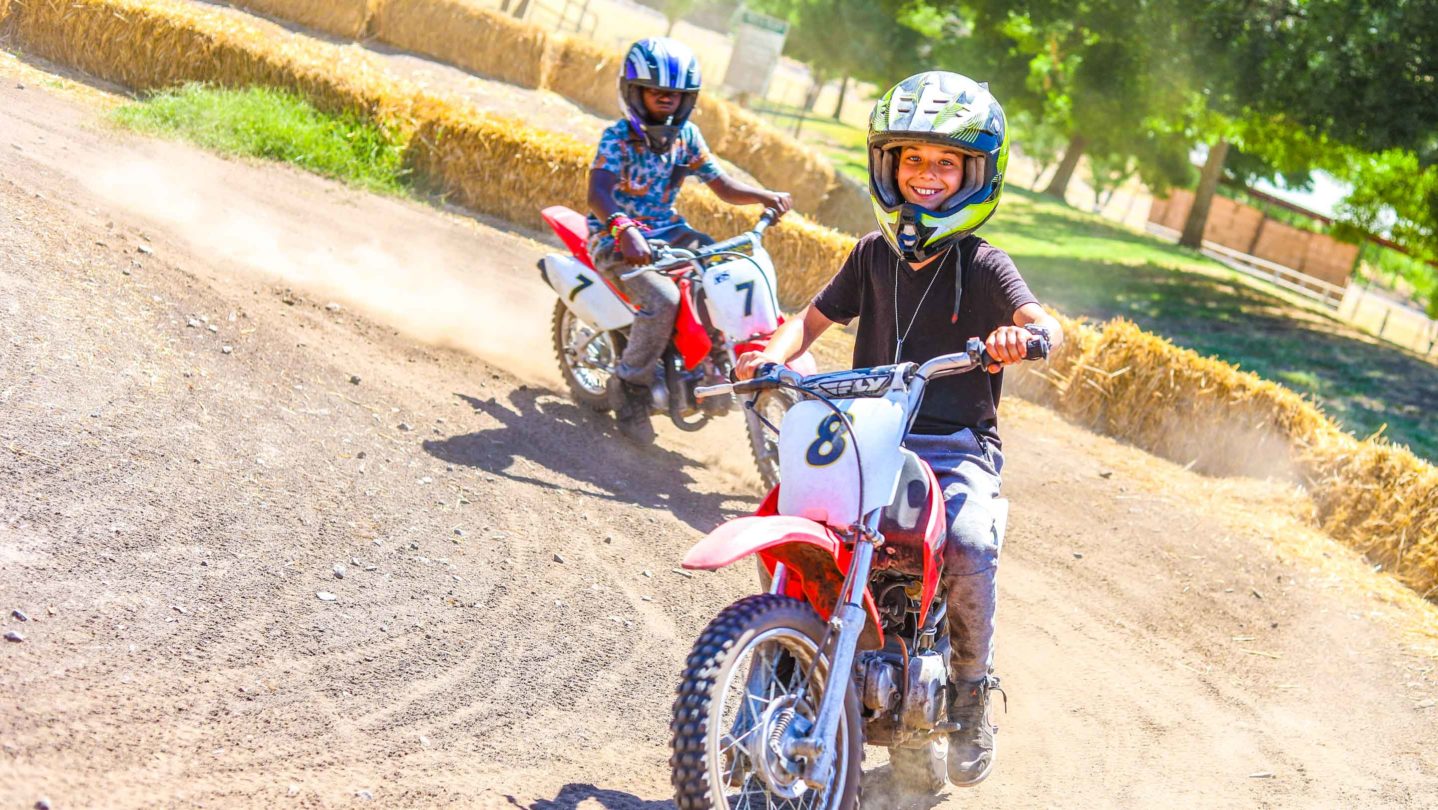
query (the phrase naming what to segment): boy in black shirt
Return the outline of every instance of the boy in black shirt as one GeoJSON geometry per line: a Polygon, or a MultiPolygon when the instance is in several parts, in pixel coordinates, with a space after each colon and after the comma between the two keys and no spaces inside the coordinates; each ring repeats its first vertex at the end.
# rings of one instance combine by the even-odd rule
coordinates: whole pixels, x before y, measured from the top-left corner
{"type": "Polygon", "coordinates": [[[972,234],[996,210],[1007,160],[1008,141],[1004,111],[984,86],[955,73],[927,72],[905,79],[881,98],[872,114],[868,136],[870,191],[881,230],[861,238],[835,277],[799,316],[782,325],[764,350],[740,357],[736,375],[745,380],[763,363],[783,363],[805,351],[829,326],[859,318],[853,364],[862,367],[906,361],[921,363],[936,356],[963,351],[968,337],[983,337],[994,363],[987,374],[957,375],[932,382],[905,445],[930,464],[943,488],[949,522],[944,578],[953,655],[951,676],[957,695],[950,716],[961,728],[950,737],[948,777],[956,785],[974,785],[986,778],[994,760],[994,728],[988,719],[988,694],[999,682],[992,674],[995,576],[1001,539],[992,502],[998,497],[1003,460],[997,425],[1003,366],[1022,361],[1028,340],[1045,334],[1055,348],[1062,340],[1059,324],[1040,307],[1008,255],[972,234]]]}

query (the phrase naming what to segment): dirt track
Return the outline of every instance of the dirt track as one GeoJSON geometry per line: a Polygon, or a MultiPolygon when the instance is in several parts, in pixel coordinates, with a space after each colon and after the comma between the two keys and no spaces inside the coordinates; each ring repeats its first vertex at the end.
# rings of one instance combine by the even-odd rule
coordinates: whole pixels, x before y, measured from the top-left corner
{"type": "MultiPolygon", "coordinates": [[[[753,477],[735,423],[692,437],[665,431],[656,451],[636,454],[600,420],[556,394],[547,329],[551,299],[533,273],[540,243],[414,203],[365,196],[280,167],[248,165],[108,131],[87,106],[9,77],[0,84],[0,609],[26,641],[0,645],[0,805],[27,808],[44,796],[56,807],[668,807],[666,728],[671,689],[689,642],[712,614],[750,587],[747,570],[690,579],[671,573],[686,546],[722,519],[752,506],[753,477]]],[[[1205,480],[1011,400],[1005,407],[1006,490],[1014,506],[1002,575],[999,668],[1010,696],[996,775],[979,788],[917,807],[1431,807],[1438,804],[1433,660],[1413,652],[1391,606],[1331,574],[1362,568],[1337,546],[1295,540],[1302,499],[1279,485],[1205,480]]],[[[873,755],[871,779],[882,797],[888,769],[873,755]]]]}

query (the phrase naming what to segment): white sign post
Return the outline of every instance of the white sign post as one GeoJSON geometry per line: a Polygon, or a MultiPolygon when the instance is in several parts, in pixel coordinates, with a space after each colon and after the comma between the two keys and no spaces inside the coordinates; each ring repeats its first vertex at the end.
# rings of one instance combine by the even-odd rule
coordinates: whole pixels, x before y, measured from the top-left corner
{"type": "Polygon", "coordinates": [[[722,83],[734,92],[762,97],[766,94],[770,80],[779,62],[788,28],[786,21],[741,8],[736,16],[732,54],[722,83]]]}

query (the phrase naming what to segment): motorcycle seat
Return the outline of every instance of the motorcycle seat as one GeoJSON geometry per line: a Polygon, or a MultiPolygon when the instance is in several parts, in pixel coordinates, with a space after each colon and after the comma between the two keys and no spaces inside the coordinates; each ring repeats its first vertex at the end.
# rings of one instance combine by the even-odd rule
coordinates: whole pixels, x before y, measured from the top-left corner
{"type": "Polygon", "coordinates": [[[587,217],[565,206],[557,205],[545,208],[541,212],[542,217],[574,257],[591,269],[595,269],[588,248],[588,241],[591,235],[587,217]]]}

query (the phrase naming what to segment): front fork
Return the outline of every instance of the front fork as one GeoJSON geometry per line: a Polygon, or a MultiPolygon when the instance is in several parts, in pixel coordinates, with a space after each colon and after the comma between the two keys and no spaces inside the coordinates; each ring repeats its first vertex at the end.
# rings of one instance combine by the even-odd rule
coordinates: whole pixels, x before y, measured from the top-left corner
{"type": "Polygon", "coordinates": [[[810,788],[821,789],[829,785],[839,751],[836,744],[837,731],[852,678],[852,670],[859,640],[867,617],[862,603],[872,564],[874,551],[884,540],[876,529],[880,513],[876,509],[856,536],[851,563],[844,585],[830,618],[825,647],[821,652],[829,666],[817,718],[809,735],[786,740],[783,751],[787,758],[807,760],[803,779],[810,788]]]}

